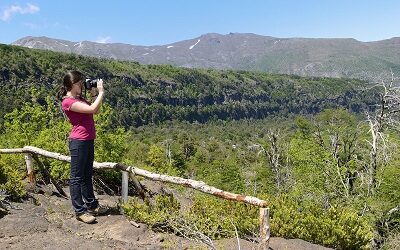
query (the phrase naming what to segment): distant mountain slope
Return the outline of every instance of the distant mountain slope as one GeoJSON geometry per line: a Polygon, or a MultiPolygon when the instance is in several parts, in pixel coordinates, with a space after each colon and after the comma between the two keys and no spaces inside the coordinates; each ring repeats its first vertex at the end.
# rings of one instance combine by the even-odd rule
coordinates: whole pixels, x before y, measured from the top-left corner
{"type": "Polygon", "coordinates": [[[395,38],[373,42],[361,42],[354,39],[321,39],[299,38],[277,38],[252,34],[232,33],[225,35],[210,33],[196,38],[165,45],[155,46],[139,46],[119,43],[107,44],[96,43],[87,41],[74,42],[44,37],[27,37],[17,40],[13,45],[71,53],[102,58],[136,61],[143,64],[170,64],[176,66],[192,68],[205,68],[251,70],[306,76],[344,77],[371,80],[376,80],[392,71],[396,74],[400,75],[400,38],[395,38]]]}

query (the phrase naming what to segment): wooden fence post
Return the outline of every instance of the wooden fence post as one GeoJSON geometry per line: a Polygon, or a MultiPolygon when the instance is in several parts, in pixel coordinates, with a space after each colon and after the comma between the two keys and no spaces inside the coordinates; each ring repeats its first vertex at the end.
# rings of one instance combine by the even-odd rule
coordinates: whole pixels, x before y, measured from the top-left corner
{"type": "Polygon", "coordinates": [[[29,183],[34,185],[36,182],[35,175],[33,169],[33,163],[31,154],[27,153],[23,155],[24,156],[26,164],[27,170],[27,174],[29,178],[29,183]]]}
{"type": "Polygon", "coordinates": [[[269,219],[269,208],[260,208],[260,238],[261,238],[259,250],[260,249],[266,250],[269,249],[270,230],[269,219]]]}
{"type": "MultiPolygon", "coordinates": [[[[127,202],[128,200],[128,185],[129,175],[127,171],[122,171],[122,181],[121,196],[121,200],[122,204],[127,202]]],[[[121,208],[121,212],[123,212],[122,206],[121,208]]]]}
{"type": "Polygon", "coordinates": [[[68,197],[67,195],[62,188],[52,176],[46,167],[40,160],[37,154],[33,153],[35,154],[32,154],[32,158],[36,161],[45,179],[48,179],[53,185],[59,193],[60,194],[66,198],[68,197]]]}

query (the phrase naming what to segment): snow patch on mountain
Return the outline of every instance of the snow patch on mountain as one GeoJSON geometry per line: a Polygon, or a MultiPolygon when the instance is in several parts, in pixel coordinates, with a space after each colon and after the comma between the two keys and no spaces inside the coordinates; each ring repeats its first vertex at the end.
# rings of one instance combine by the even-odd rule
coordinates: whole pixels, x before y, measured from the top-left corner
{"type": "Polygon", "coordinates": [[[190,50],[194,48],[200,41],[200,39],[198,39],[198,41],[193,45],[189,47],[190,50]]]}
{"type": "Polygon", "coordinates": [[[55,41],[55,42],[64,46],[68,47],[68,45],[60,42],[59,41],[55,41]]]}

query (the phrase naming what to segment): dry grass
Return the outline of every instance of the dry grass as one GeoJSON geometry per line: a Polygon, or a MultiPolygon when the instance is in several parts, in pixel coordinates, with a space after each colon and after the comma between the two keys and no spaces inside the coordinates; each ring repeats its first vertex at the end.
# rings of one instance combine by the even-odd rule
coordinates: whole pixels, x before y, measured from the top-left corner
{"type": "Polygon", "coordinates": [[[386,241],[383,247],[383,249],[388,250],[400,250],[400,232],[396,232],[396,233],[391,234],[386,241]]]}

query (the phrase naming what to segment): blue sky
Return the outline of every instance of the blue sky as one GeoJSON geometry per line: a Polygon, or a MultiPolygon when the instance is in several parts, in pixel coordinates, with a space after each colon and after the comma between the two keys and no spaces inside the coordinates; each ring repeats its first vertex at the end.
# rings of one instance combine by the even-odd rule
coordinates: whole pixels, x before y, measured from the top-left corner
{"type": "Polygon", "coordinates": [[[206,33],[215,33],[226,34],[230,32],[253,33],[281,38],[290,37],[329,38],[354,38],[361,41],[372,41],[386,39],[400,36],[400,0],[274,0],[141,0],[119,0],[110,1],[70,0],[66,1],[52,0],[0,0],[0,43],[8,44],[20,38],[27,36],[43,36],[74,41],[118,42],[139,45],[163,45],[182,40],[194,38],[206,33]]]}

